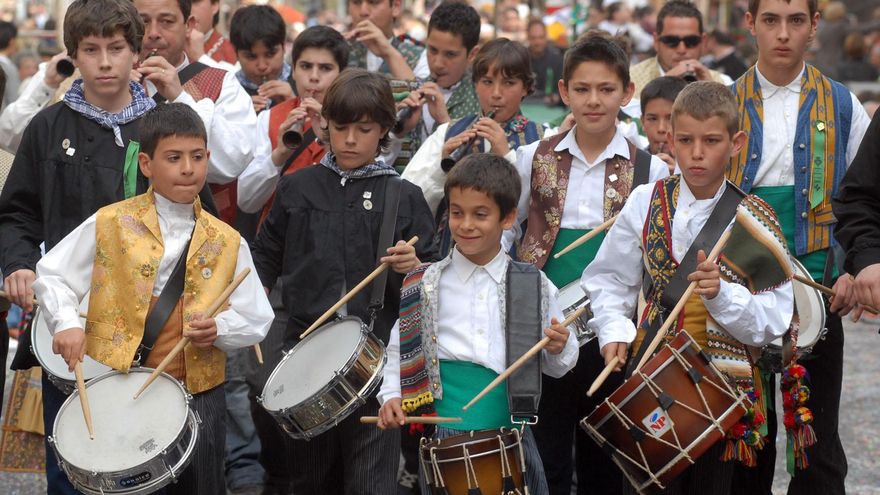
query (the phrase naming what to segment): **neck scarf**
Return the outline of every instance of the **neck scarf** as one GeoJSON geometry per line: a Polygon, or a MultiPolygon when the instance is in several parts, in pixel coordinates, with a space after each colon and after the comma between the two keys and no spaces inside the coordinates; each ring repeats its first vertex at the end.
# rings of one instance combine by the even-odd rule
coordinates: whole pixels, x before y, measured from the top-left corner
{"type": "Polygon", "coordinates": [[[397,175],[396,170],[391,166],[385,163],[381,158],[377,158],[372,162],[352,170],[343,170],[337,164],[335,158],[335,154],[331,152],[327,152],[321,160],[321,165],[333,171],[340,176],[343,180],[368,178],[386,175],[397,175]]]}
{"type": "MultiPolygon", "coordinates": [[[[240,84],[245,88],[252,91],[257,91],[262,83],[255,83],[248,79],[243,70],[238,70],[235,75],[240,84]]],[[[292,70],[290,65],[285,62],[282,67],[282,71],[277,79],[286,82],[290,80],[292,70]]]]}
{"type": "Polygon", "coordinates": [[[86,117],[96,122],[103,127],[113,131],[116,145],[120,147],[124,147],[121,134],[120,126],[140,118],[148,111],[155,107],[155,101],[147,96],[143,86],[135,82],[129,82],[129,89],[133,100],[118,113],[111,113],[97,107],[90,103],[85,99],[82,79],[77,79],[65,94],[63,100],[68,107],[86,117]]]}

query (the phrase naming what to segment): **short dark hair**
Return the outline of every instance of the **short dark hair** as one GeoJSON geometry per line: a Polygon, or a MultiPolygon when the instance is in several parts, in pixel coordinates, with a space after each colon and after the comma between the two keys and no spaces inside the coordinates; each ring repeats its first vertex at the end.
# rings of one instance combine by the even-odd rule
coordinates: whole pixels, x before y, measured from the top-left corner
{"type": "Polygon", "coordinates": [[[183,15],[183,22],[186,23],[187,19],[190,17],[192,8],[192,0],[177,0],[178,5],[180,10],[183,15]]]}
{"type": "Polygon", "coordinates": [[[16,38],[18,31],[16,27],[13,23],[5,21],[0,21],[0,50],[4,50],[8,48],[12,41],[12,40],[16,38]]]}
{"type": "Polygon", "coordinates": [[[2,110],[3,103],[3,99],[2,95],[4,95],[6,85],[7,77],[4,70],[0,67],[0,110],[2,110]]]}
{"type": "MultiPolygon", "coordinates": [[[[326,120],[339,124],[350,124],[355,123],[366,117],[388,131],[392,129],[396,122],[396,108],[389,81],[385,76],[359,68],[349,68],[342,71],[329,87],[323,101],[322,114],[326,120]]],[[[387,132],[381,139],[379,145],[381,149],[387,149],[389,138],[387,132]]],[[[329,142],[329,131],[324,128],[323,137],[325,142],[329,142]]]]}
{"type": "Polygon", "coordinates": [[[697,19],[699,28],[699,33],[702,34],[704,29],[703,24],[703,18],[702,14],[696,6],[691,2],[687,0],[671,0],[662,6],[657,15],[656,34],[661,35],[663,31],[664,20],[668,17],[691,18],[697,19]]]}
{"type": "Polygon", "coordinates": [[[563,65],[563,81],[567,85],[580,64],[587,62],[600,62],[605,64],[617,74],[625,89],[630,83],[629,62],[625,52],[618,44],[613,41],[600,36],[592,36],[578,42],[565,53],[563,65]]]}
{"type": "Polygon", "coordinates": [[[697,81],[686,86],[677,97],[672,107],[672,124],[675,129],[675,123],[680,116],[687,115],[699,121],[705,121],[713,117],[719,117],[724,123],[730,136],[734,136],[739,131],[739,113],[736,98],[726,85],[712,81],[697,81]]]}
{"type": "Polygon", "coordinates": [[[286,37],[286,27],[283,19],[276,9],[267,5],[251,5],[237,9],[230,22],[229,38],[236,51],[250,51],[259,40],[268,48],[282,46],[286,37]]]}
{"type": "Polygon", "coordinates": [[[502,77],[520,79],[529,95],[534,91],[535,76],[531,69],[530,56],[527,49],[523,44],[512,41],[506,38],[496,38],[481,47],[473,62],[472,79],[476,83],[493,68],[500,73],[502,77]]]}
{"type": "MultiPolygon", "coordinates": [[[[753,17],[757,16],[757,13],[760,6],[760,0],[749,0],[748,5],[748,11],[753,17]]],[[[812,23],[812,18],[818,11],[818,0],[807,0],[808,9],[810,17],[812,23]]],[[[784,0],[790,4],[791,0],[784,0]]]]}
{"type": "Polygon", "coordinates": [[[531,29],[532,27],[533,26],[538,25],[542,27],[546,34],[547,28],[545,23],[544,23],[543,19],[535,17],[531,17],[528,22],[527,25],[527,31],[531,29]]]}
{"type": "Polygon", "coordinates": [[[201,117],[190,107],[182,103],[161,103],[146,113],[139,121],[140,150],[152,158],[161,140],[167,138],[175,136],[200,138],[207,143],[207,132],[201,117]]]}
{"type": "Polygon", "coordinates": [[[436,30],[461,36],[463,45],[468,53],[478,44],[481,26],[480,16],[474,8],[469,5],[458,0],[447,0],[440,4],[432,13],[429,21],[427,33],[430,34],[432,30],[436,30]]]}
{"type": "Polygon", "coordinates": [[[111,37],[118,33],[122,34],[132,51],[136,53],[140,51],[145,30],[143,22],[133,3],[125,0],[75,0],[68,8],[64,18],[63,31],[64,43],[69,56],[75,57],[80,42],[86,37],[90,36],[111,37]]]}
{"type": "Polygon", "coordinates": [[[306,29],[296,37],[294,41],[291,56],[291,62],[294,66],[302,54],[307,48],[325,49],[331,52],[337,64],[340,71],[347,68],[350,50],[349,44],[339,32],[332,28],[327,26],[313,26],[306,29]]]}
{"type": "Polygon", "coordinates": [[[709,36],[713,39],[719,44],[726,46],[735,46],[736,43],[733,38],[730,34],[717,29],[710,32],[709,36]]]}
{"type": "Polygon", "coordinates": [[[640,101],[641,111],[643,115],[649,102],[656,99],[663,99],[668,100],[670,104],[674,102],[679,93],[687,86],[688,82],[679,77],[673,76],[662,76],[651,81],[643,88],[640,97],[640,101]]]}
{"type": "Polygon", "coordinates": [[[468,155],[456,164],[448,174],[444,187],[445,195],[448,199],[453,188],[470,189],[486,194],[498,205],[502,219],[517,208],[522,186],[519,174],[514,166],[504,158],[490,153],[476,153],[468,155]]]}

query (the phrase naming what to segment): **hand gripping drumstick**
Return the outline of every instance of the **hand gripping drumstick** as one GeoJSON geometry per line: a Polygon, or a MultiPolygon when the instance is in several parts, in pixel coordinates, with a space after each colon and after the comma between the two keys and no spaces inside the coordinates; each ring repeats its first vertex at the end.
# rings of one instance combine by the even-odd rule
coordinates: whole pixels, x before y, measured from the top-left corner
{"type": "Polygon", "coordinates": [[[594,381],[587,392],[587,397],[592,397],[595,392],[599,389],[602,384],[618,364],[620,361],[619,357],[615,355],[609,363],[605,367],[600,373],[594,381]]]}
{"type": "MultiPolygon", "coordinates": [[[[344,305],[356,295],[361,290],[369,284],[369,283],[389,267],[389,263],[381,263],[378,267],[346,294],[336,303],[330,308],[299,336],[303,339],[332,316],[344,305]]],[[[406,244],[412,247],[418,240],[418,236],[413,236],[406,244]]]]}
{"type": "MultiPolygon", "coordinates": [[[[832,298],[836,297],[836,292],[832,289],[818,283],[806,277],[800,275],[794,274],[793,279],[803,284],[813,288],[821,292],[826,294],[832,298]]],[[[873,307],[868,305],[860,304],[863,309],[875,314],[880,314],[880,311],[873,307]]]]}
{"type": "MultiPolygon", "coordinates": [[[[137,392],[132,397],[136,400],[146,389],[167,367],[170,363],[184,348],[191,340],[187,337],[182,337],[177,344],[159,364],[153,371],[137,392]]],[[[250,272],[250,268],[244,268],[235,278],[232,282],[208,308],[204,313],[210,317],[216,316],[232,293],[244,280],[250,272]]]]}
{"type": "Polygon", "coordinates": [[[615,215],[594,229],[577,239],[557,253],[553,256],[556,260],[563,255],[573,250],[611,227],[619,215],[615,215]]]}
{"type": "MultiPolygon", "coordinates": [[[[404,424],[435,424],[456,423],[460,423],[464,420],[460,417],[449,417],[427,416],[408,416],[404,418],[404,424]]],[[[359,421],[363,424],[377,424],[379,419],[377,416],[362,416],[359,421]]]]}
{"type": "MultiPolygon", "coordinates": [[[[488,393],[521,367],[524,363],[530,359],[545,347],[550,342],[550,338],[545,336],[537,343],[500,374],[466,405],[461,409],[466,410],[476,403],[488,393]]],[[[585,312],[587,308],[585,303],[572,313],[562,322],[562,326],[567,327],[585,312]]]]}
{"type": "Polygon", "coordinates": [[[88,399],[82,370],[81,361],[78,361],[74,368],[77,389],[79,394],[83,413],[90,439],[94,440],[94,433],[90,409],[90,405],[88,399]]]}

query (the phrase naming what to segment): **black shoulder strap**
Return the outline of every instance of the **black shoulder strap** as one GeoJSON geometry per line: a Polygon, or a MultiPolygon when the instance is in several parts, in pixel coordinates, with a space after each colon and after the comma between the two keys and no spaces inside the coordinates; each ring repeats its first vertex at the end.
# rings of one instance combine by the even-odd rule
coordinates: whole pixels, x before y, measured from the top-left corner
{"type": "Polygon", "coordinates": [[[316,135],[313,127],[310,127],[303,136],[300,146],[296,148],[284,164],[280,172],[281,177],[290,167],[294,162],[316,138],[316,135]]]}
{"type": "Polygon", "coordinates": [[[640,185],[647,184],[649,180],[652,155],[643,149],[636,147],[636,154],[634,162],[634,171],[632,189],[640,185]]]}
{"type": "MultiPolygon", "coordinates": [[[[386,181],[384,202],[383,219],[380,229],[377,247],[377,266],[379,262],[378,259],[384,256],[394,241],[394,234],[396,229],[397,217],[402,180],[399,175],[390,175],[386,181]]],[[[385,270],[373,281],[369,306],[372,317],[384,306],[384,295],[389,270],[385,270]]]]}
{"type": "MultiPolygon", "coordinates": [[[[541,291],[542,283],[540,271],[532,264],[511,261],[508,264],[506,287],[506,365],[510,365],[543,338],[542,324],[541,291]]],[[[528,361],[508,378],[507,383],[508,401],[511,417],[536,419],[541,395],[542,373],[541,358],[528,361]]]]}
{"type": "MultiPolygon", "coordinates": [[[[209,67],[208,66],[199,62],[193,62],[178,72],[178,76],[181,86],[185,84],[203,70],[209,67]]],[[[154,101],[157,103],[162,103],[166,101],[166,98],[157,92],[153,97],[154,101]]]]}

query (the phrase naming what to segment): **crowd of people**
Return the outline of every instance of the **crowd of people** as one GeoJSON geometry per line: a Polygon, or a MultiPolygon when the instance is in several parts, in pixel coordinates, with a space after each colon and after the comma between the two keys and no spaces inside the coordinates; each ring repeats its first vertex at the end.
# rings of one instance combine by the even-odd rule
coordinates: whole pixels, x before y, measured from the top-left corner
{"type": "MultiPolygon", "coordinates": [[[[0,354],[7,355],[8,332],[18,339],[12,370],[44,367],[40,387],[48,493],[99,490],[77,475],[62,447],[49,441],[69,394],[45,360],[59,355],[70,374],[88,358],[125,374],[138,367],[160,368],[184,385],[200,423],[188,467],[155,489],[185,494],[349,494],[436,493],[439,467],[420,456],[420,438],[441,444],[467,432],[518,430],[523,466],[517,494],[639,493],[633,470],[609,442],[597,442],[580,423],[639,370],[657,342],[687,332],[750,402],[747,412],[705,453],[661,489],[668,494],[770,493],[777,453],[790,459],[789,494],[844,494],[847,463],[838,429],[843,360],[843,321],[880,308],[880,222],[876,219],[880,156],[880,8],[870,21],[856,22],[840,1],[819,6],[816,0],[733,1],[724,29],[709,26],[708,16],[687,0],[633,8],[627,2],[536,10],[512,0],[488,6],[452,0],[429,4],[423,20],[399,0],[347,0],[345,23],[327,10],[290,23],[273,5],[243,5],[227,16],[218,0],[73,0],[63,17],[63,44],[44,39],[29,51],[14,22],[0,21],[0,330],[0,354]],[[344,321],[353,318],[385,351],[385,365],[365,400],[315,434],[262,403],[267,381],[329,309],[344,321]],[[798,322],[809,320],[795,289],[797,272],[835,294],[819,305],[827,327],[798,361],[798,322]],[[464,413],[462,407],[540,340],[540,356],[464,413]],[[584,327],[562,324],[571,309],[561,301],[572,294],[587,296],[592,314],[584,327]],[[413,417],[461,418],[460,422],[425,428],[401,428],[413,417]],[[51,354],[31,350],[39,324],[51,335],[51,354]],[[528,106],[556,109],[560,118],[548,123],[531,117],[528,106]],[[776,425],[776,386],[783,390],[784,425],[776,425]],[[787,452],[775,452],[777,430],[789,436],[787,452]],[[781,353],[765,351],[779,340],[781,353]]],[[[31,28],[55,29],[45,10],[34,10],[31,28]]],[[[288,376],[289,389],[315,377],[288,376]]],[[[149,477],[124,479],[129,485],[157,482],[149,477]]],[[[633,423],[632,438],[647,434],[633,423]]]]}

